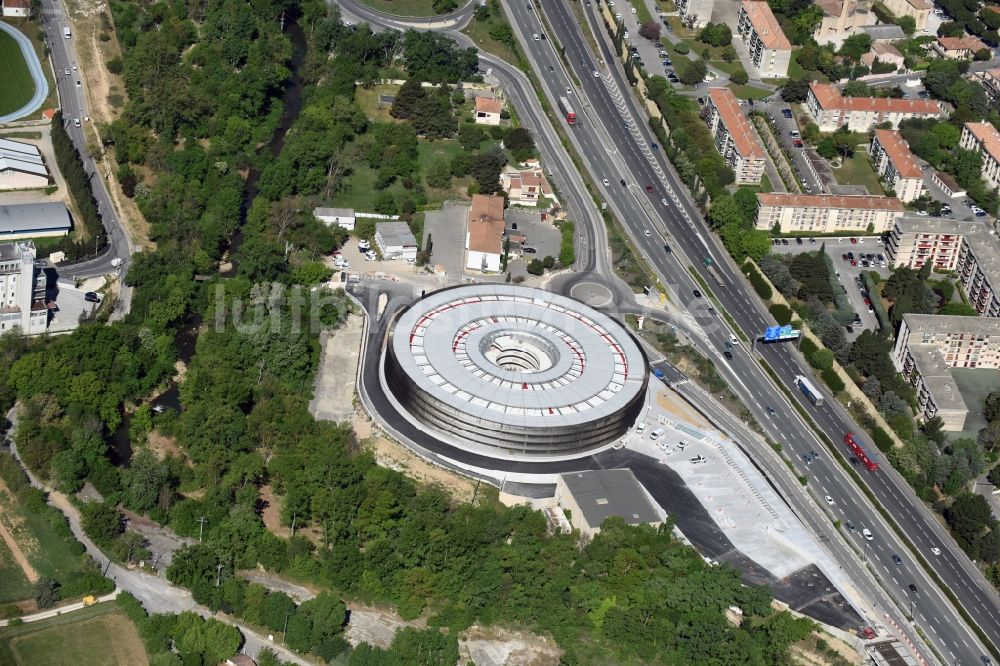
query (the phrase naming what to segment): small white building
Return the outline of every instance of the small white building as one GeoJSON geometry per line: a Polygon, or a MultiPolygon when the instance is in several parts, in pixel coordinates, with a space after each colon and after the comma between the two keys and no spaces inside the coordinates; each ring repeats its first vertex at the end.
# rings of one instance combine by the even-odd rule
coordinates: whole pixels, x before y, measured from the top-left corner
{"type": "Polygon", "coordinates": [[[498,100],[480,96],[475,97],[475,108],[474,119],[475,123],[496,126],[500,125],[501,119],[502,103],[498,100]]]}
{"type": "Polygon", "coordinates": [[[50,183],[47,170],[45,166],[39,149],[31,144],[0,138],[0,190],[34,189],[47,187],[50,183]]]}
{"type": "Polygon", "coordinates": [[[315,208],[313,212],[315,217],[329,226],[335,225],[350,231],[355,229],[356,215],[354,209],[340,208],[315,208]]]}
{"type": "Polygon", "coordinates": [[[2,15],[5,17],[28,17],[30,13],[30,0],[3,0],[3,8],[2,15]]]}
{"type": "Polygon", "coordinates": [[[398,221],[376,223],[375,242],[385,260],[415,260],[417,252],[417,242],[406,222],[398,221]]]}

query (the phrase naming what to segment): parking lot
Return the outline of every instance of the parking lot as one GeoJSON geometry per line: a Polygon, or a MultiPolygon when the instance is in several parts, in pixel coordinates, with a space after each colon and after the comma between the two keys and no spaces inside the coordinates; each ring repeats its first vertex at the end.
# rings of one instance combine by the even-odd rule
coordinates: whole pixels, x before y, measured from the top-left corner
{"type": "Polygon", "coordinates": [[[862,272],[875,272],[884,278],[888,278],[890,271],[884,246],[879,237],[860,237],[848,237],[801,239],[783,239],[779,245],[772,245],[772,252],[776,254],[792,254],[815,251],[823,247],[831,257],[832,263],[840,284],[844,288],[851,306],[861,319],[860,326],[852,326],[853,331],[847,331],[847,340],[852,340],[864,329],[878,330],[878,323],[873,310],[865,301],[865,296],[860,290],[856,282],[862,272]],[[863,266],[863,255],[882,255],[886,260],[873,265],[863,266]],[[854,256],[855,266],[850,261],[850,255],[854,256]],[[848,260],[843,259],[844,254],[849,256],[848,260]],[[797,240],[803,240],[800,245],[797,240]],[[857,242],[852,243],[852,238],[857,242]]]}
{"type": "Polygon", "coordinates": [[[469,205],[445,205],[440,211],[429,211],[425,214],[424,235],[421,246],[425,248],[431,240],[431,266],[442,266],[449,280],[457,283],[461,281],[465,260],[466,223],[469,212],[469,205]]]}

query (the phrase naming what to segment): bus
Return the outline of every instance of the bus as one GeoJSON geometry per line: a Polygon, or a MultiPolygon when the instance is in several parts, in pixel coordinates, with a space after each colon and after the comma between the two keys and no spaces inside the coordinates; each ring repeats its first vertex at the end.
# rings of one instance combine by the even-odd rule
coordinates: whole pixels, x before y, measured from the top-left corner
{"type": "Polygon", "coordinates": [[[721,276],[715,268],[713,260],[710,258],[706,258],[703,262],[706,268],[706,271],[715,283],[719,286],[725,286],[721,276]]]}
{"type": "Polygon", "coordinates": [[[824,399],[820,392],[816,390],[816,389],[806,377],[797,374],[794,379],[795,384],[800,390],[810,401],[813,405],[818,407],[823,405],[824,399]]]}
{"type": "Polygon", "coordinates": [[[870,471],[874,471],[878,469],[879,465],[877,461],[854,438],[852,433],[849,432],[844,435],[844,441],[854,454],[865,466],[870,471]]]}
{"type": "Polygon", "coordinates": [[[565,97],[559,97],[559,106],[561,111],[564,115],[567,123],[571,125],[575,124],[576,120],[576,115],[569,102],[569,100],[565,97]]]}

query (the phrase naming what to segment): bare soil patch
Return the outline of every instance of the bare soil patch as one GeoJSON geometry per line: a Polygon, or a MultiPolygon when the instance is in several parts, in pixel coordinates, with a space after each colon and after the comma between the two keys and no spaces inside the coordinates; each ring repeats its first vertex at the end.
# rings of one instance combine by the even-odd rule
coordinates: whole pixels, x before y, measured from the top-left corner
{"type": "Polygon", "coordinates": [[[473,626],[459,637],[460,663],[474,662],[477,666],[555,666],[561,663],[563,651],[551,638],[539,636],[531,633],[498,628],[485,628],[478,626],[473,626]]]}
{"type": "MultiPolygon", "coordinates": [[[[290,526],[281,525],[281,504],[282,498],[274,493],[273,488],[269,485],[263,485],[260,490],[260,497],[263,503],[262,519],[267,529],[277,536],[288,539],[292,534],[290,526]]],[[[307,538],[315,545],[321,546],[323,542],[322,530],[314,527],[300,527],[296,528],[295,534],[307,538]]]]}
{"type": "MultiPolygon", "coordinates": [[[[18,565],[30,583],[36,583],[40,576],[30,563],[20,545],[13,535],[20,523],[20,518],[10,512],[3,512],[6,502],[0,502],[0,535],[18,565]]],[[[4,482],[0,479],[0,492],[6,499],[11,496],[9,491],[4,482]]]]}
{"type": "Polygon", "coordinates": [[[405,621],[392,611],[380,608],[351,605],[350,616],[344,637],[347,642],[355,647],[363,642],[376,647],[388,648],[398,630],[404,627],[426,627],[426,622],[422,620],[405,621]]]}
{"type": "MultiPolygon", "coordinates": [[[[147,437],[147,447],[161,460],[169,456],[186,458],[183,452],[177,444],[174,439],[166,436],[154,429],[147,437]]],[[[188,466],[193,466],[189,460],[187,462],[188,466]]]]}
{"type": "Polygon", "coordinates": [[[657,392],[657,403],[665,410],[682,420],[697,427],[708,428],[712,427],[706,420],[673,392],[668,390],[662,390],[657,392]]]}
{"type": "Polygon", "coordinates": [[[467,502],[471,501],[474,493],[475,485],[473,481],[452,471],[431,464],[402,445],[393,441],[376,430],[371,421],[361,410],[355,410],[352,424],[358,440],[371,447],[378,465],[402,472],[419,483],[439,485],[446,489],[456,500],[467,502]]]}

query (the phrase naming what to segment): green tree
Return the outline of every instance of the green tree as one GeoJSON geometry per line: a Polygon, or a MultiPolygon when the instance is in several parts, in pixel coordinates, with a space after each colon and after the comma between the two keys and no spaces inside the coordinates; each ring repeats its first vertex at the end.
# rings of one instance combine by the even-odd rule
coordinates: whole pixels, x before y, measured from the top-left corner
{"type": "Polygon", "coordinates": [[[462,147],[469,151],[474,151],[478,150],[485,136],[481,128],[472,123],[465,123],[459,129],[457,138],[462,147]]]}
{"type": "Polygon", "coordinates": [[[809,81],[805,79],[799,79],[797,80],[791,79],[783,85],[781,89],[781,96],[784,101],[790,103],[800,103],[806,100],[809,90],[809,81]]]}
{"type": "Polygon", "coordinates": [[[281,631],[284,626],[286,616],[295,612],[296,608],[294,601],[286,594],[280,591],[271,591],[263,601],[261,609],[261,621],[263,625],[274,631],[281,631]]]}
{"type": "Polygon", "coordinates": [[[697,59],[695,60],[685,60],[676,66],[677,75],[681,82],[687,85],[693,85],[702,82],[707,73],[707,68],[703,60],[697,59]]]}
{"type": "Polygon", "coordinates": [[[122,515],[115,507],[103,502],[94,501],[84,505],[81,511],[81,526],[86,534],[98,544],[105,547],[111,544],[115,538],[124,531],[124,525],[122,515]]]}
{"type": "Polygon", "coordinates": [[[731,74],[730,79],[733,83],[738,85],[742,85],[748,83],[749,77],[746,71],[742,69],[739,69],[731,74]]]}
{"type": "Polygon", "coordinates": [[[415,78],[409,78],[402,85],[396,93],[390,111],[390,115],[395,118],[404,119],[408,119],[412,118],[415,112],[418,102],[425,98],[426,94],[421,84],[421,81],[415,78]]]}
{"type": "Polygon", "coordinates": [[[833,352],[828,349],[821,348],[814,352],[810,359],[810,363],[819,370],[827,370],[832,368],[834,360],[833,352]]]}
{"type": "Polygon", "coordinates": [[[60,601],[61,597],[60,590],[60,584],[52,578],[48,577],[40,577],[34,586],[33,597],[39,609],[50,608],[60,601]]]}
{"type": "Polygon", "coordinates": [[[504,140],[504,145],[511,153],[515,160],[522,162],[534,155],[535,151],[535,143],[530,130],[522,127],[517,127],[510,130],[507,134],[504,140]]]}
{"type": "Polygon", "coordinates": [[[896,18],[896,23],[904,32],[908,36],[912,36],[916,29],[916,23],[914,18],[910,16],[902,16],[896,18]]]}
{"type": "Polygon", "coordinates": [[[536,258],[530,261],[527,267],[528,272],[533,275],[542,275],[544,271],[544,267],[542,262],[536,258]]]}

